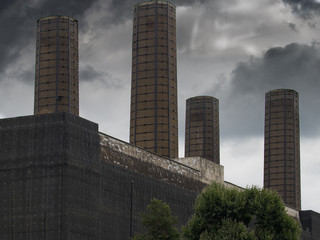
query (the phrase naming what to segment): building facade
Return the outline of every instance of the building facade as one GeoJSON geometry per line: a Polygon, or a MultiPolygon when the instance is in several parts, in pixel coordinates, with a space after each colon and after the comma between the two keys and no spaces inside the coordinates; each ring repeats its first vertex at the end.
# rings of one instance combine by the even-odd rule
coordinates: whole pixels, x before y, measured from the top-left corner
{"type": "Polygon", "coordinates": [[[279,193],[285,204],[297,209],[301,209],[300,170],[300,151],[299,114],[299,97],[296,91],[288,89],[277,89],[266,93],[265,98],[265,132],[264,155],[264,187],[275,190],[279,193]]]}
{"type": "MultiPolygon", "coordinates": [[[[136,233],[142,233],[146,230],[141,223],[141,212],[145,211],[152,198],[160,199],[167,203],[178,220],[177,227],[185,226],[192,215],[196,198],[203,188],[214,181],[220,182],[234,189],[241,188],[223,180],[223,167],[204,158],[199,161],[199,157],[175,160],[167,158],[99,132],[97,124],[69,113],[62,112],[4,119],[0,119],[0,209],[0,239],[65,240],[110,239],[125,240],[129,239],[136,233]]],[[[319,213],[300,212],[301,225],[303,230],[302,240],[308,240],[319,239],[319,213]]],[[[289,216],[297,216],[299,211],[287,208],[289,216]]]]}
{"type": "Polygon", "coordinates": [[[299,213],[299,217],[301,225],[302,230],[302,234],[301,236],[303,240],[316,240],[320,239],[320,214],[316,212],[311,210],[306,210],[308,211],[300,211],[299,213]]]}
{"type": "Polygon", "coordinates": [[[197,97],[189,98],[186,102],[186,114],[185,137],[185,157],[196,157],[198,156],[203,157],[218,164],[220,163],[219,138],[219,100],[213,97],[207,96],[199,96],[197,97]]]}
{"type": "Polygon", "coordinates": [[[178,219],[177,226],[186,225],[193,212],[193,207],[196,197],[207,184],[202,181],[207,177],[196,169],[177,162],[98,132],[98,125],[94,123],[70,113],[61,112],[6,119],[0,119],[0,209],[0,240],[14,239],[51,240],[86,240],[90,239],[101,240],[109,239],[128,240],[136,233],[142,233],[145,229],[141,223],[141,214],[146,208],[152,198],[161,199],[169,205],[173,213],[178,219]]]}
{"type": "Polygon", "coordinates": [[[170,158],[174,158],[178,157],[178,126],[177,103],[177,80],[176,57],[176,26],[175,7],[169,1],[149,1],[137,4],[134,8],[133,33],[132,42],[132,74],[131,97],[130,136],[130,143],[170,158]]]}
{"type": "Polygon", "coordinates": [[[50,16],[38,20],[37,25],[36,59],[35,78],[35,89],[34,110],[34,114],[38,114],[58,112],[69,112],[79,116],[79,67],[78,44],[78,21],[73,18],[65,16],[50,16]]]}

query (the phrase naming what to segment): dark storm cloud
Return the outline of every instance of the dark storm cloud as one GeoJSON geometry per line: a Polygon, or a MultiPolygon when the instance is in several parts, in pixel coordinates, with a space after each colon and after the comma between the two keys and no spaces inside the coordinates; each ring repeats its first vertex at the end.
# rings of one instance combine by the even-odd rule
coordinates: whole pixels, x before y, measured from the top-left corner
{"type": "MultiPolygon", "coordinates": [[[[102,15],[101,21],[100,23],[105,25],[106,23],[107,25],[114,24],[118,24],[123,22],[129,19],[131,20],[133,16],[133,10],[135,5],[141,2],[145,2],[142,0],[110,0],[108,6],[108,13],[103,16],[102,15]]],[[[176,7],[183,6],[198,5],[205,4],[209,2],[213,2],[213,0],[171,0],[173,1],[169,1],[174,4],[176,7]]],[[[100,3],[104,3],[102,2],[100,1],[100,3]]]]}
{"type": "Polygon", "coordinates": [[[308,19],[314,14],[319,14],[320,12],[320,4],[318,1],[314,0],[283,0],[284,3],[290,5],[290,8],[291,6],[293,12],[306,19],[308,19]]]}
{"type": "MultiPolygon", "coordinates": [[[[105,12],[101,11],[103,15],[99,17],[101,21],[100,26],[95,26],[98,30],[103,27],[105,31],[110,25],[119,23],[132,18],[133,5],[142,1],[135,0],[131,1],[127,0],[108,0],[104,1],[96,0],[18,0],[1,0],[0,17],[0,28],[2,33],[0,36],[0,74],[9,66],[13,64],[21,57],[22,51],[29,44],[33,42],[35,46],[36,22],[39,18],[51,15],[65,15],[72,16],[79,20],[79,30],[85,33],[88,29],[94,27],[85,22],[85,12],[92,7],[100,8],[102,3],[107,2],[107,8],[105,12]]],[[[203,0],[197,1],[188,0],[188,1],[177,0],[172,2],[178,6],[183,5],[207,2],[203,0]]],[[[34,61],[34,56],[29,57],[34,61]]]]}
{"type": "Polygon", "coordinates": [[[174,3],[177,6],[195,5],[196,4],[205,4],[210,2],[214,2],[216,0],[175,0],[174,2],[174,0],[170,2],[174,3]]]}
{"type": "Polygon", "coordinates": [[[320,72],[320,58],[319,49],[316,44],[312,46],[296,44],[295,42],[284,47],[280,47],[272,48],[265,52],[262,58],[256,58],[246,62],[239,63],[237,67],[233,72],[233,84],[236,89],[242,89],[244,92],[253,90],[256,88],[267,89],[265,88],[286,87],[297,88],[308,90],[312,87],[320,87],[320,78],[319,80],[320,72]]]}
{"type": "Polygon", "coordinates": [[[0,9],[0,13],[1,13],[8,8],[8,6],[13,2],[9,0],[4,0],[2,1],[1,2],[0,9]]]}
{"type": "MultiPolygon", "coordinates": [[[[225,107],[225,115],[232,119],[226,119],[229,128],[226,132],[231,135],[244,134],[249,134],[254,135],[263,133],[264,103],[264,97],[266,92],[272,90],[282,88],[287,88],[296,90],[300,96],[300,115],[302,135],[306,135],[313,136],[319,133],[320,127],[314,124],[320,121],[320,112],[313,106],[320,106],[320,99],[319,95],[320,89],[320,49],[318,44],[308,45],[304,45],[293,43],[282,47],[272,48],[265,52],[261,58],[253,58],[246,62],[239,63],[232,73],[231,84],[228,94],[222,97],[221,105],[225,107]]],[[[214,92],[218,95],[223,88],[216,86],[214,92]]]]}
{"type": "MultiPolygon", "coordinates": [[[[15,62],[21,55],[22,50],[31,42],[35,42],[36,22],[39,18],[50,15],[67,15],[75,17],[81,22],[81,18],[87,8],[88,9],[95,1],[93,0],[88,1],[86,0],[73,0],[69,1],[63,0],[57,0],[53,1],[49,0],[1,0],[0,19],[0,26],[1,30],[0,41],[0,73],[8,66],[15,63],[15,62]]],[[[32,56],[32,61],[34,60],[34,56],[32,56]]]]}

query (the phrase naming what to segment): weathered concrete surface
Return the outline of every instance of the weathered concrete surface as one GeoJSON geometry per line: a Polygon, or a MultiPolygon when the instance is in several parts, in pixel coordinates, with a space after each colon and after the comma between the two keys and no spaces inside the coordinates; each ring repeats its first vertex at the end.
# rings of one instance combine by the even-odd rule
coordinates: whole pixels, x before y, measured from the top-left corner
{"type": "MultiPolygon", "coordinates": [[[[213,182],[217,182],[222,183],[224,178],[223,166],[220,165],[201,157],[194,157],[174,159],[170,159],[151,152],[136,146],[132,145],[109,136],[104,134],[100,133],[102,157],[103,159],[108,160],[108,151],[117,151],[121,154],[125,154],[126,155],[134,158],[134,161],[125,161],[125,158],[112,159],[113,163],[126,168],[135,169],[137,168],[138,162],[145,164],[151,164],[184,176],[201,182],[205,184],[209,184],[213,182]]],[[[163,178],[162,180],[168,180],[163,178]]]]}
{"type": "MultiPolygon", "coordinates": [[[[161,199],[167,203],[178,220],[177,226],[185,225],[193,212],[193,206],[197,196],[205,184],[197,180],[137,158],[150,158],[156,161],[156,156],[149,155],[144,151],[136,157],[126,154],[117,143],[122,141],[109,141],[110,145],[102,147],[98,130],[98,125],[69,113],[54,113],[0,120],[0,207],[0,240],[14,239],[51,240],[97,240],[108,239],[127,240],[136,232],[144,232],[140,219],[140,213],[144,211],[152,198],[161,199]]],[[[185,166],[178,171],[197,172],[185,166]]],[[[179,169],[177,163],[170,166],[179,169]]],[[[122,143],[122,147],[131,146],[122,143]]]]}
{"type": "Polygon", "coordinates": [[[308,211],[300,211],[300,220],[303,232],[302,233],[302,239],[305,240],[319,240],[320,238],[320,214],[317,212],[310,210],[306,210],[308,211]]]}
{"type": "MultiPolygon", "coordinates": [[[[110,136],[100,133],[101,158],[106,161],[129,170],[155,177],[167,183],[176,184],[188,189],[193,190],[202,189],[208,184],[215,182],[223,183],[227,188],[235,188],[241,191],[243,188],[232,183],[224,181],[224,167],[220,165],[201,157],[191,157],[175,159],[173,160],[159,155],[133,145],[114,138],[110,136]],[[204,183],[199,185],[199,182],[204,183]]],[[[299,211],[286,205],[287,214],[299,220],[299,211]]]]}
{"type": "Polygon", "coordinates": [[[101,159],[105,161],[126,169],[142,174],[159,179],[159,180],[198,192],[205,187],[206,183],[202,177],[200,170],[191,167],[170,159],[133,145],[114,138],[104,134],[100,133],[101,159]]]}
{"type": "Polygon", "coordinates": [[[176,161],[180,163],[188,166],[199,171],[200,172],[200,176],[199,181],[203,182],[207,184],[212,184],[210,183],[216,182],[223,183],[224,181],[224,167],[221,165],[213,162],[209,160],[202,157],[186,157],[188,158],[183,158],[175,159],[176,161]]]}
{"type": "Polygon", "coordinates": [[[288,215],[298,220],[299,221],[300,221],[299,218],[300,220],[299,214],[299,210],[293,208],[289,206],[285,206],[285,208],[287,212],[288,215]]]}

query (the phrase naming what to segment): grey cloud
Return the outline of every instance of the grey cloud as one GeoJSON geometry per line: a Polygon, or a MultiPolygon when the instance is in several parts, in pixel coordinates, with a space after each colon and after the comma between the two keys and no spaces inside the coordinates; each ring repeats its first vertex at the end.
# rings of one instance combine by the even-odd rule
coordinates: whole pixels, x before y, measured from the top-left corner
{"type": "Polygon", "coordinates": [[[9,1],[1,1],[0,18],[0,26],[2,33],[0,37],[0,71],[2,71],[11,64],[13,64],[17,58],[19,58],[23,49],[32,42],[35,42],[36,22],[40,17],[51,15],[66,15],[73,16],[81,22],[81,18],[85,11],[96,1],[79,0],[81,1],[71,0],[70,1],[60,0],[53,1],[47,0],[42,1],[34,0],[11,0],[9,1]]]}
{"type": "Polygon", "coordinates": [[[11,0],[4,0],[2,1],[1,2],[0,9],[0,13],[1,13],[7,9],[8,7],[12,2],[11,0]]]}
{"type": "MultiPolygon", "coordinates": [[[[133,13],[133,9],[134,5],[144,1],[138,0],[131,0],[133,1],[125,0],[110,0],[108,6],[108,10],[109,10],[108,14],[102,16],[102,21],[104,21],[104,23],[115,24],[120,23],[126,20],[131,19],[132,19],[133,13]]],[[[190,0],[177,0],[175,1],[170,1],[177,6],[194,5],[192,4],[198,3],[202,4],[202,3],[210,1],[208,0],[196,0],[198,1],[190,0]]],[[[101,2],[96,5],[101,7],[104,2],[99,1],[101,2]]]]}
{"type": "Polygon", "coordinates": [[[86,66],[84,67],[82,67],[84,68],[80,69],[80,72],[81,80],[87,82],[87,81],[91,81],[95,79],[100,79],[103,75],[103,73],[99,72],[96,70],[91,66],[86,66]]]}
{"type": "MultiPolygon", "coordinates": [[[[89,26],[85,20],[86,11],[92,7],[99,7],[99,0],[57,0],[53,1],[49,0],[1,0],[0,17],[0,27],[3,34],[0,35],[0,73],[9,65],[15,62],[16,59],[20,57],[21,51],[24,48],[30,43],[35,42],[36,22],[40,17],[51,15],[66,15],[76,17],[79,21],[80,31],[86,32],[90,28],[95,26],[89,26]]],[[[101,25],[96,27],[106,27],[105,24],[117,24],[129,19],[132,19],[132,10],[135,3],[142,2],[137,0],[130,1],[126,0],[108,0],[108,10],[101,18],[101,25]]],[[[195,1],[188,0],[188,1],[177,0],[172,2],[178,6],[182,5],[207,2],[203,0],[195,1]]]]}
{"type": "Polygon", "coordinates": [[[196,4],[205,4],[216,1],[214,0],[177,0],[173,1],[170,2],[174,3],[177,6],[195,5],[196,4]]]}
{"type": "Polygon", "coordinates": [[[319,14],[320,12],[320,3],[315,0],[283,0],[284,3],[289,5],[292,9],[293,12],[299,16],[305,19],[309,19],[311,18],[313,14],[319,14]]]}
{"type": "MultiPolygon", "coordinates": [[[[178,14],[179,22],[177,22],[177,32],[178,50],[182,53],[189,53],[190,51],[194,51],[192,42],[196,43],[197,47],[199,51],[207,51],[205,44],[207,44],[206,39],[209,39],[213,31],[216,31],[214,26],[218,19],[222,22],[228,18],[226,11],[226,3],[219,1],[211,1],[182,1],[177,4],[177,7],[191,7],[186,11],[182,11],[178,14]]],[[[228,2],[230,4],[234,1],[232,0],[228,2]]]]}
{"type": "Polygon", "coordinates": [[[320,112],[309,106],[320,106],[320,100],[319,96],[320,86],[320,49],[317,44],[307,45],[293,43],[282,47],[272,48],[268,50],[259,58],[252,58],[246,62],[240,62],[232,72],[230,85],[228,89],[223,89],[219,88],[213,89],[214,95],[220,96],[222,109],[221,115],[224,119],[220,122],[224,123],[225,134],[233,136],[246,134],[255,135],[260,135],[263,133],[264,113],[264,96],[266,92],[274,89],[283,88],[293,89],[299,92],[300,96],[300,114],[302,135],[314,136],[320,132],[320,128],[315,123],[320,122],[320,112]]]}
{"type": "MultiPolygon", "coordinates": [[[[99,24],[103,26],[122,23],[127,20],[131,20],[133,16],[133,11],[134,5],[144,1],[138,0],[110,0],[108,6],[107,10],[107,14],[103,14],[101,17],[99,24]]],[[[173,0],[169,2],[171,2],[177,7],[182,6],[186,6],[208,4],[217,1],[209,0],[173,0]]],[[[105,2],[101,1],[97,3],[96,7],[102,9],[105,2]]]]}
{"type": "Polygon", "coordinates": [[[94,69],[91,65],[87,65],[80,69],[80,81],[87,82],[92,82],[93,84],[100,85],[103,87],[114,89],[121,89],[123,86],[123,82],[120,78],[115,78],[111,75],[102,71],[94,69]]]}
{"type": "Polygon", "coordinates": [[[305,87],[306,83],[319,84],[319,80],[318,78],[320,71],[319,67],[320,59],[319,49],[315,46],[301,45],[296,43],[292,43],[284,47],[278,47],[272,48],[265,52],[262,58],[254,58],[247,62],[239,63],[237,67],[233,72],[233,81],[235,88],[245,91],[250,91],[252,87],[261,87],[265,88],[272,87],[291,87],[305,87]]]}
{"type": "Polygon", "coordinates": [[[296,24],[292,23],[288,23],[289,28],[295,32],[298,32],[298,30],[296,26],[296,24]]]}
{"type": "Polygon", "coordinates": [[[19,70],[19,71],[16,75],[16,79],[20,81],[27,82],[25,83],[33,84],[34,82],[35,77],[33,69],[31,70],[19,70]]]}

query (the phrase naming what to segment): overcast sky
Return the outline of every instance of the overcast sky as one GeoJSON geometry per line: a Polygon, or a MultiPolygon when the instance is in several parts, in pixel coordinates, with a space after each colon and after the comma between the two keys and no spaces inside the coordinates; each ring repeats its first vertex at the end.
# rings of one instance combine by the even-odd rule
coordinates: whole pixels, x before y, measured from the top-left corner
{"type": "MultiPolygon", "coordinates": [[[[220,121],[221,163],[225,168],[225,180],[244,187],[254,185],[262,187],[263,177],[264,94],[268,91],[279,88],[290,88],[299,92],[300,100],[302,208],[320,212],[320,187],[320,30],[320,0],[171,0],[177,7],[178,75],[179,131],[180,158],[184,156],[185,102],[187,98],[200,95],[209,95],[220,99],[220,121]]],[[[99,124],[100,131],[125,141],[129,140],[129,117],[130,103],[132,18],[133,6],[138,0],[0,0],[0,118],[20,116],[33,114],[36,23],[38,18],[56,14],[72,16],[79,20],[80,56],[80,116],[99,124]]]]}

